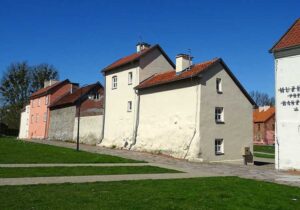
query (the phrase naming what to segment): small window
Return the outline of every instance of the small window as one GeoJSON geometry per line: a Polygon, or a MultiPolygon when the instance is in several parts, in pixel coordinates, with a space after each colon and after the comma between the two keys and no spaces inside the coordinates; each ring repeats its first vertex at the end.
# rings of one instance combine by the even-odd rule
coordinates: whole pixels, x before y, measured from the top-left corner
{"type": "Polygon", "coordinates": [[[38,123],[39,119],[39,114],[36,114],[36,123],[38,123]]]}
{"type": "Polygon", "coordinates": [[[259,132],[261,128],[260,126],[260,123],[258,123],[258,128],[257,126],[258,130],[259,132]]]}
{"type": "Polygon", "coordinates": [[[43,121],[46,122],[47,120],[47,113],[45,112],[43,117],[43,121]]]}
{"type": "Polygon", "coordinates": [[[117,89],[117,76],[113,76],[112,79],[112,89],[117,89]]]}
{"type": "Polygon", "coordinates": [[[220,155],[224,154],[224,143],[223,139],[215,139],[215,153],[216,155],[220,155]]]}
{"type": "Polygon", "coordinates": [[[222,93],[222,82],[221,78],[217,78],[216,81],[216,87],[217,93],[222,93]]]}
{"type": "Polygon", "coordinates": [[[222,107],[216,107],[215,110],[215,121],[218,123],[223,123],[224,121],[224,108],[222,107]]]}
{"type": "Polygon", "coordinates": [[[129,72],[128,75],[128,85],[131,85],[132,83],[133,76],[132,72],[129,72]]]}
{"type": "Polygon", "coordinates": [[[132,101],[128,101],[127,107],[127,111],[130,112],[132,111],[132,101]]]}
{"type": "Polygon", "coordinates": [[[48,105],[49,101],[49,96],[46,96],[45,99],[45,105],[48,105]]]}

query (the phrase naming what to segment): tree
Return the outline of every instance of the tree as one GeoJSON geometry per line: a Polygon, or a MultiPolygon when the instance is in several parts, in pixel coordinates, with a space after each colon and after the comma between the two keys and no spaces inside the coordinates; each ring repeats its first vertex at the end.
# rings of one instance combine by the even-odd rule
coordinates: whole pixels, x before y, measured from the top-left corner
{"type": "Polygon", "coordinates": [[[59,75],[58,72],[54,66],[44,63],[45,64],[40,64],[36,66],[33,67],[32,76],[32,87],[35,92],[37,90],[44,87],[44,81],[47,80],[53,79],[57,80],[59,79],[59,75]]]}
{"type": "Polygon", "coordinates": [[[259,107],[260,106],[274,106],[275,104],[275,99],[274,97],[270,97],[267,93],[263,93],[258,91],[252,91],[251,90],[250,95],[259,107]]]}
{"type": "Polygon", "coordinates": [[[19,124],[21,109],[27,104],[28,104],[31,93],[43,87],[44,80],[58,79],[58,72],[52,65],[44,64],[37,65],[32,67],[27,64],[27,62],[21,62],[17,63],[13,63],[8,67],[6,72],[4,73],[0,82],[0,104],[2,108],[5,107],[4,110],[6,110],[2,113],[2,119],[5,119],[5,123],[11,128],[18,128],[19,124]]]}

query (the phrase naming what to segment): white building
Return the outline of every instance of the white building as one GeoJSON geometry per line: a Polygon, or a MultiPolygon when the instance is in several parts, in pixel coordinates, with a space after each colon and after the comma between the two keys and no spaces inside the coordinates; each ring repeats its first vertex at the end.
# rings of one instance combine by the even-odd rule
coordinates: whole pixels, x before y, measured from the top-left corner
{"type": "Polygon", "coordinates": [[[30,109],[30,105],[26,105],[28,106],[25,106],[21,113],[20,126],[19,134],[18,138],[21,139],[27,139],[28,137],[29,123],[30,109]]]}
{"type": "Polygon", "coordinates": [[[138,47],[138,52],[117,61],[104,69],[105,81],[105,94],[104,137],[100,145],[105,146],[167,154],[175,157],[198,161],[229,161],[242,162],[246,146],[252,150],[252,110],[254,102],[231,72],[222,59],[214,59],[198,64],[192,65],[192,57],[180,53],[176,58],[176,67],[158,45],[150,46],[142,43],[138,47]]]}
{"type": "Polygon", "coordinates": [[[300,169],[300,94],[300,19],[298,19],[271,49],[275,59],[275,79],[276,101],[276,117],[275,150],[276,168],[284,170],[293,169],[300,169]]]}

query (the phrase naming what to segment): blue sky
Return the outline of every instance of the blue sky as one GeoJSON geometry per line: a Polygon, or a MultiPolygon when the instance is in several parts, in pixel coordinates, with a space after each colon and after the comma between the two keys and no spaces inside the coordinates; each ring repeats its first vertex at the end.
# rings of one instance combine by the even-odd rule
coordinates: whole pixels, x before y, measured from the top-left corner
{"type": "Polygon", "coordinates": [[[61,79],[68,78],[73,81],[85,84],[103,80],[100,70],[117,59],[134,52],[136,44],[141,36],[142,40],[152,44],[159,43],[173,60],[178,53],[184,53],[191,49],[195,63],[221,56],[248,91],[255,90],[266,92],[273,95],[274,87],[273,56],[267,52],[272,46],[296,19],[300,17],[300,0],[292,0],[274,1],[268,0],[237,0],[193,1],[189,0],[181,1],[148,0],[142,1],[92,1],[58,0],[44,1],[40,0],[32,1],[0,0],[1,4],[0,11],[0,77],[11,62],[26,61],[30,64],[36,64],[45,62],[55,65],[59,70],[61,79]]]}

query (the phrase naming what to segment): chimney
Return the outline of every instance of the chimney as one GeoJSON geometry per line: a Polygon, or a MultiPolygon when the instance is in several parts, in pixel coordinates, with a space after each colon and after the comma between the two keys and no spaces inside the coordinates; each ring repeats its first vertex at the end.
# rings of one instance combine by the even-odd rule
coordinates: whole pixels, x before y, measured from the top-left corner
{"type": "Polygon", "coordinates": [[[269,106],[261,106],[263,107],[259,107],[259,112],[266,111],[271,107],[269,106]]]}
{"type": "Polygon", "coordinates": [[[189,55],[185,54],[178,54],[176,57],[176,73],[179,73],[184,70],[188,68],[192,65],[192,59],[194,58],[189,55]]]}
{"type": "Polygon", "coordinates": [[[60,81],[56,80],[45,80],[44,83],[44,88],[52,85],[60,81]]]}
{"type": "Polygon", "coordinates": [[[137,48],[137,52],[140,52],[146,49],[150,48],[151,45],[147,43],[143,42],[139,42],[136,46],[137,48]]]}

